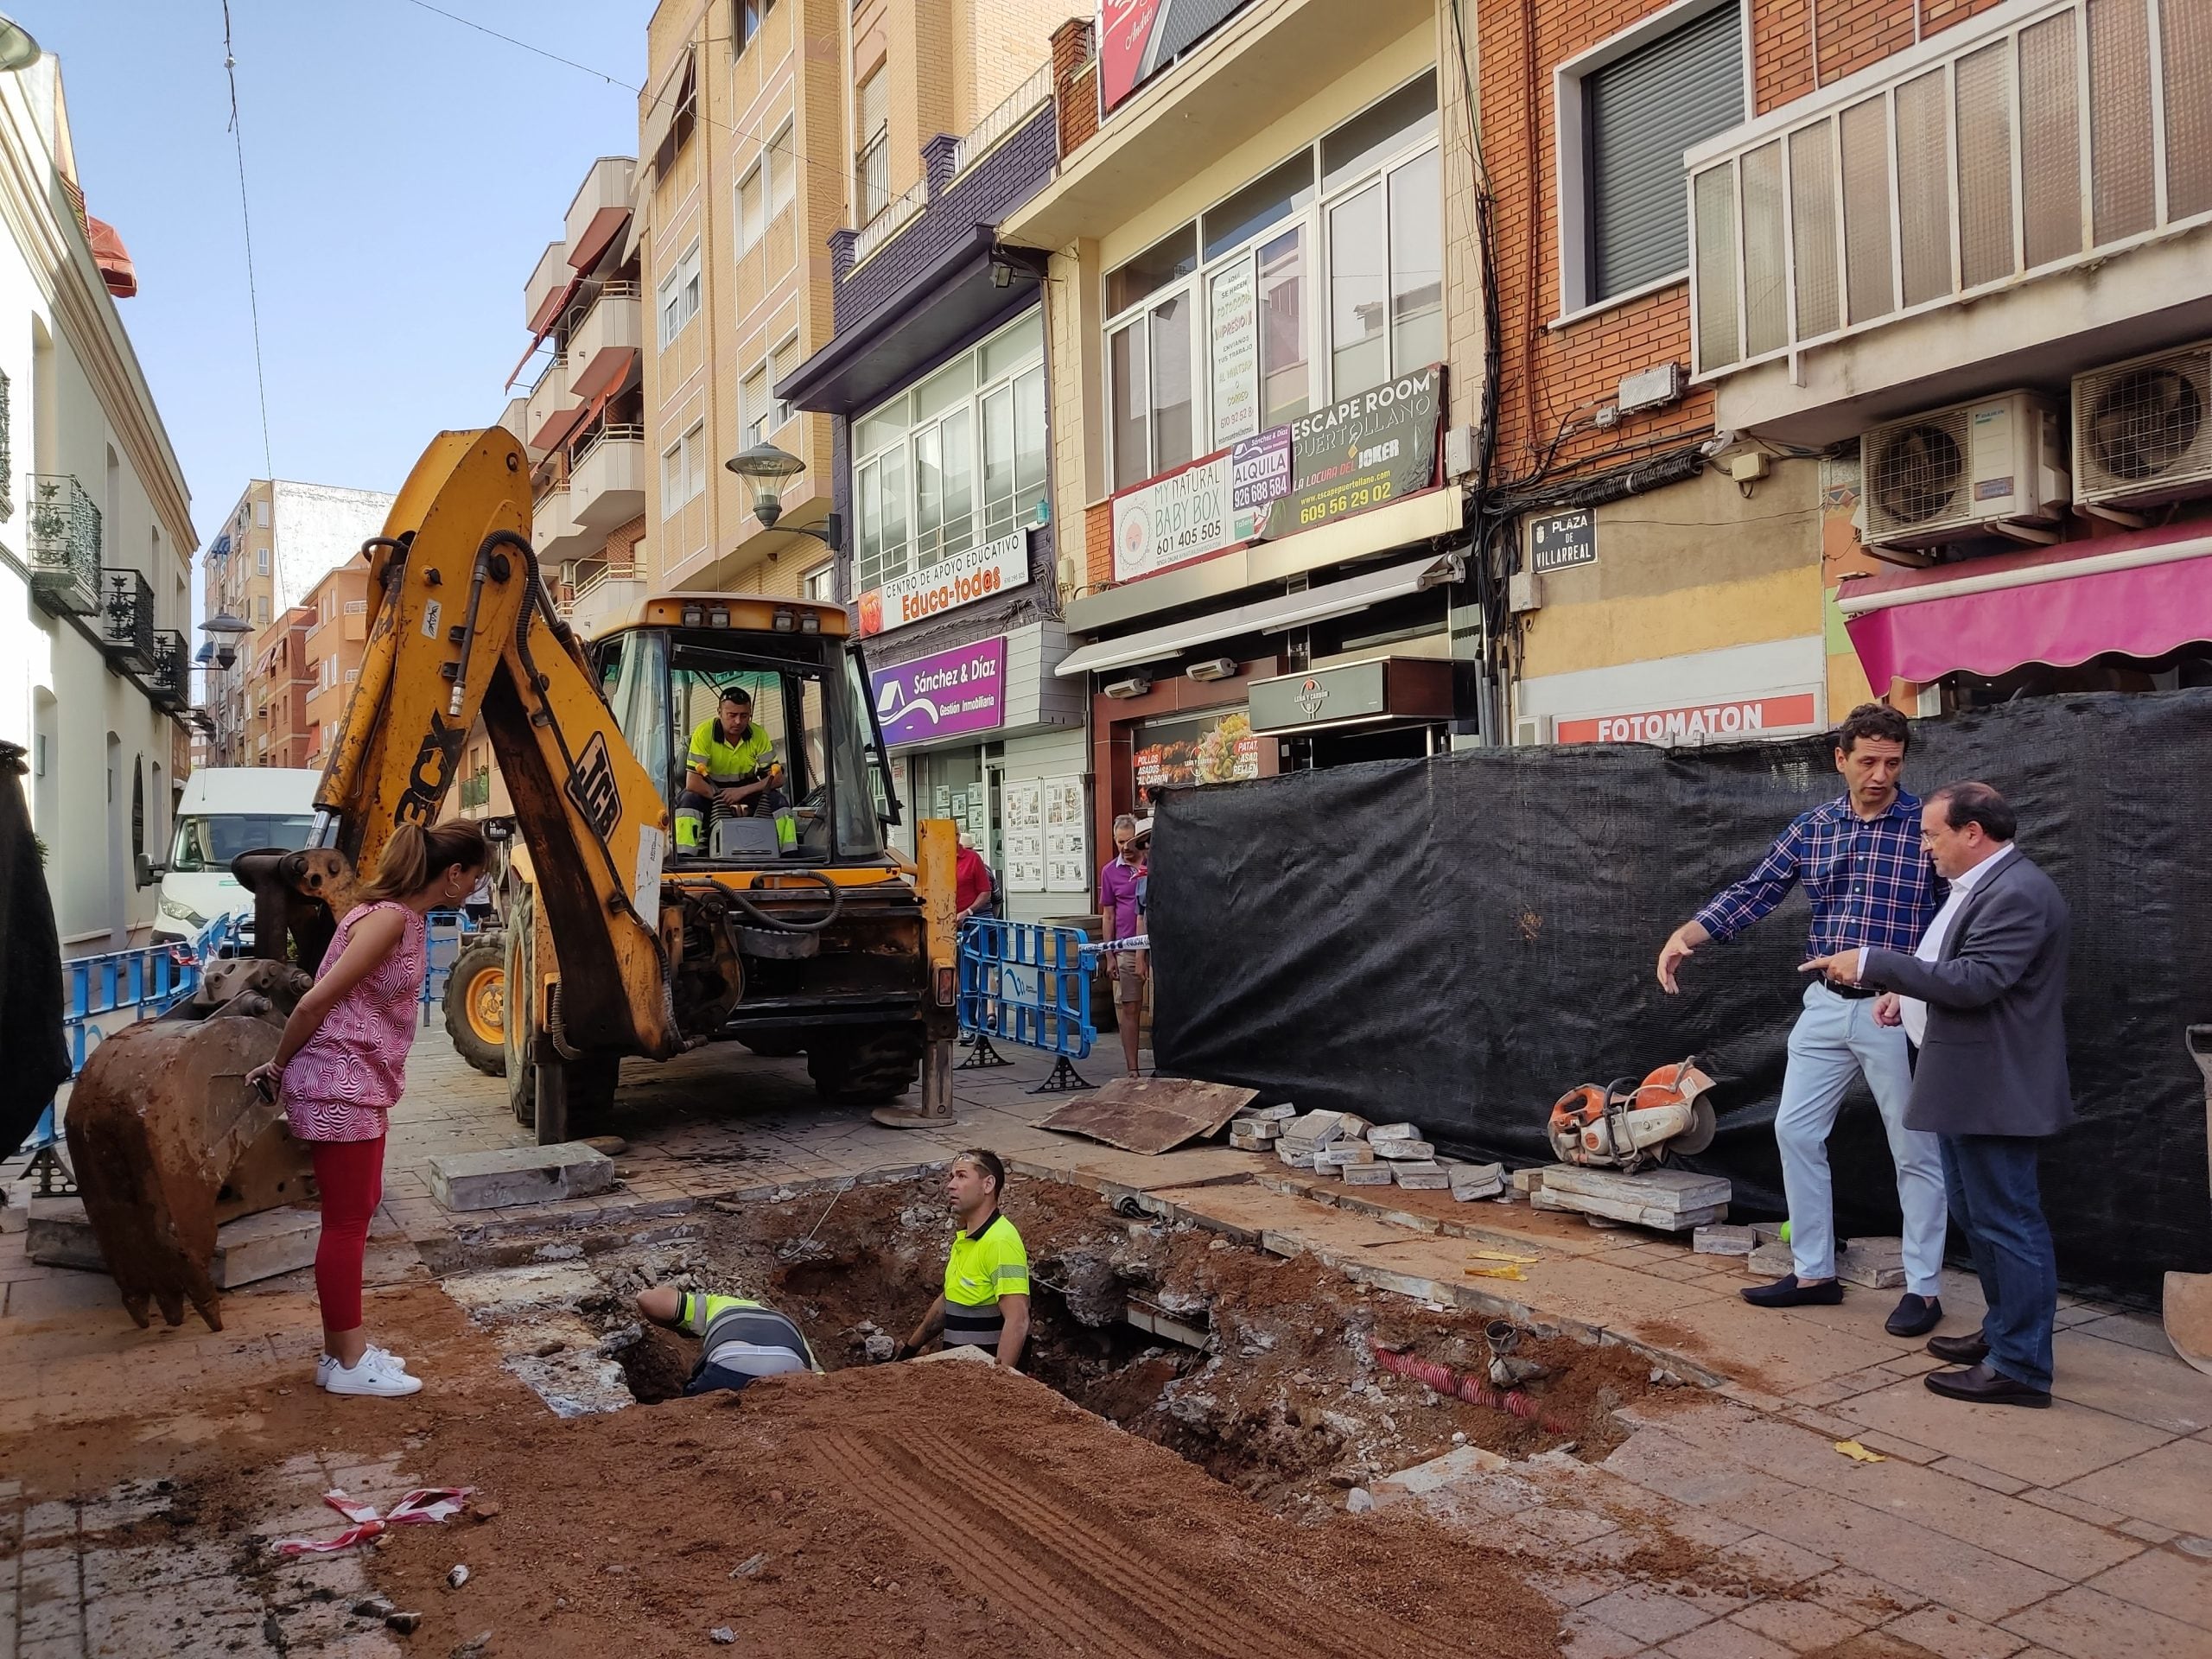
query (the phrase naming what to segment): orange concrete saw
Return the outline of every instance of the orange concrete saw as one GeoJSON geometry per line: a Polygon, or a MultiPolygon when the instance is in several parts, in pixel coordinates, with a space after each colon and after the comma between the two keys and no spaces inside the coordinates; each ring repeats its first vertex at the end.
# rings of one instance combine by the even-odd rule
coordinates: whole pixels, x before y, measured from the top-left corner
{"type": "Polygon", "coordinates": [[[1717,1116],[1709,1097],[1714,1082],[1697,1067],[1694,1055],[1675,1065],[1657,1067],[1640,1081],[1624,1077],[1605,1085],[1586,1084],[1570,1090],[1553,1105],[1548,1127],[1549,1138],[1559,1160],[1568,1164],[1633,1172],[1649,1163],[1663,1161],[1671,1153],[1694,1154],[1710,1146],[1717,1129],[1717,1116]]]}

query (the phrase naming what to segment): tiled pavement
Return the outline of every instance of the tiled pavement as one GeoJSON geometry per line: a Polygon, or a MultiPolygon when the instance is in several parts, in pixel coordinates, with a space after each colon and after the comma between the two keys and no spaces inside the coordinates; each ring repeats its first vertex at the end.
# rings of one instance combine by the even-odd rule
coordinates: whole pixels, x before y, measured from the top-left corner
{"type": "MultiPolygon", "coordinates": [[[[1932,1360],[1880,1329],[1891,1297],[1858,1291],[1840,1307],[1761,1313],[1739,1301],[1740,1271],[1644,1233],[1593,1230],[1571,1217],[1390,1189],[1384,1201],[1285,1171],[1274,1159],[1208,1147],[1143,1159],[1035,1128],[1056,1097],[1028,1096],[1042,1063],[957,1075],[957,1122],[946,1130],[894,1131],[816,1101],[799,1061],[764,1062],[731,1047],[705,1049],[664,1066],[630,1065],[610,1130],[630,1141],[615,1193],[495,1217],[451,1217],[430,1198],[423,1164],[436,1152],[524,1143],[499,1083],[468,1071],[429,1032],[416,1052],[388,1158],[387,1218],[419,1243],[470,1229],[533,1229],[680,1211],[708,1198],[939,1161],[966,1144],[993,1146],[1023,1174],[1073,1179],[1289,1253],[1307,1249],[1379,1287],[1635,1344],[1731,1382],[1637,1409],[1637,1432],[1599,1466],[1559,1456],[1460,1475],[1416,1501],[1524,1551],[1564,1612],[1568,1652],[1582,1658],[1779,1659],[1868,1633],[1867,1659],[1930,1653],[1949,1659],[2212,1659],[2212,1382],[2173,1358],[2152,1319],[2068,1300],[2057,1343],[2059,1405],[2047,1413],[1956,1405],[1929,1394],[1919,1379],[1932,1360]],[[1661,1570],[1647,1547],[1669,1533],[1713,1552],[1696,1571],[1661,1570]],[[1492,1278],[1485,1244],[1535,1257],[1518,1281],[1492,1278]],[[1884,1459],[1859,1463],[1834,1448],[1853,1439],[1884,1459]]],[[[192,1392],[269,1384],[314,1351],[313,1302],[296,1285],[230,1300],[225,1333],[132,1332],[102,1279],[29,1267],[17,1235],[0,1241],[0,1431],[115,1414],[144,1387],[112,1360],[155,1350],[192,1392]]],[[[111,1571],[89,1516],[143,1494],[100,1493],[68,1526],[0,1485],[0,1537],[41,1517],[0,1573],[0,1659],[188,1649],[116,1643],[93,1585],[111,1571]]],[[[141,1642],[197,1596],[229,1620],[327,1617],[331,1609],[279,1584],[251,1605],[219,1568],[120,1605],[141,1642]]],[[[334,1625],[286,1636],[294,1651],[372,1652],[334,1625]]],[[[1944,1290],[1950,1329],[1965,1330],[1980,1310],[1972,1281],[1953,1276],[1944,1290]]],[[[328,1460],[270,1503],[312,1503],[328,1460]]],[[[1120,1069],[1104,1054],[1084,1065],[1095,1082],[1120,1069]]],[[[388,1249],[388,1276],[423,1271],[388,1249]]],[[[189,1433],[188,1400],[168,1430],[189,1433]]]]}

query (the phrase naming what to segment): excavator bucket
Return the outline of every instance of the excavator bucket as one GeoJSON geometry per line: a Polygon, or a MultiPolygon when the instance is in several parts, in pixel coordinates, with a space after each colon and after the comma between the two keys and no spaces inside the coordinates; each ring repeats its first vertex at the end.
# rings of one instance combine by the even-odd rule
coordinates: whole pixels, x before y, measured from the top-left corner
{"type": "Polygon", "coordinates": [[[212,1270],[219,1224],[307,1197],[310,1186],[306,1147],[290,1140],[280,1110],[245,1081],[248,1071],[275,1056],[284,1018],[310,982],[288,963],[243,960],[213,964],[192,997],[163,1017],[121,1030],[95,1049],[72,1091],[66,1118],[72,1163],[86,1214],[126,1307],[140,1327],[149,1325],[149,1303],[159,1306],[167,1325],[179,1325],[188,1300],[213,1331],[222,1326],[212,1270]]]}

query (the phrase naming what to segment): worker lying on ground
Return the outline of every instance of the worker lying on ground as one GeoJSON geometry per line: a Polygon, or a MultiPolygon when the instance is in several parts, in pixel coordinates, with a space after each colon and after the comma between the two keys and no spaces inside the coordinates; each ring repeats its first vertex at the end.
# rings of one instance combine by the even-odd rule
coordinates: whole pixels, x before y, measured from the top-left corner
{"type": "Polygon", "coordinates": [[[700,1355],[684,1389],[686,1396],[719,1390],[741,1390],[760,1376],[820,1370],[801,1331],[789,1318],[761,1303],[737,1296],[702,1294],[656,1286],[639,1293],[634,1300],[639,1314],[662,1326],[677,1329],[701,1338],[700,1355]]]}
{"type": "Polygon", "coordinates": [[[1003,1162],[990,1151],[973,1149],[959,1153],[946,1173],[945,1189],[959,1227],[949,1255],[943,1293],[893,1357],[908,1358],[942,1331],[946,1346],[980,1345],[993,1352],[998,1363],[1011,1369],[1018,1364],[1029,1330],[1029,1272],[1026,1249],[1018,1231],[997,1207],[1007,1179],[1003,1162]]]}

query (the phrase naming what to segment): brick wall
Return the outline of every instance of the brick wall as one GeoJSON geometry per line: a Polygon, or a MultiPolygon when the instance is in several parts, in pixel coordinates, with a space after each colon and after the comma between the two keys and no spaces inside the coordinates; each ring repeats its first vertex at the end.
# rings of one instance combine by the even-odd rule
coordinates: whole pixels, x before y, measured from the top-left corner
{"type": "Polygon", "coordinates": [[[1098,127],[1095,32],[1090,19],[1071,18],[1052,32],[1051,48],[1058,120],[1058,155],[1065,158],[1095,135],[1098,127]]]}

